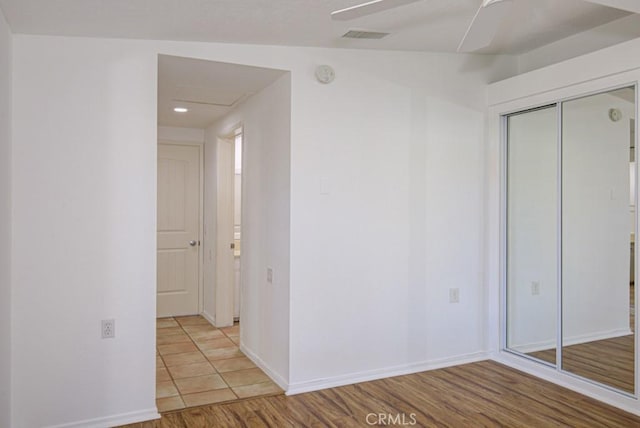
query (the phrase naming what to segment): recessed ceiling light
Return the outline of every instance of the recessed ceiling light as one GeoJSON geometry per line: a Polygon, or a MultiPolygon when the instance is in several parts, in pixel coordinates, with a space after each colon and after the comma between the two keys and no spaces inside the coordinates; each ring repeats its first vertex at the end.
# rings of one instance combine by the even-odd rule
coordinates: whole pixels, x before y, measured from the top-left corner
{"type": "Polygon", "coordinates": [[[185,113],[189,111],[187,108],[181,107],[175,107],[174,110],[174,112],[181,113],[185,113]]]}

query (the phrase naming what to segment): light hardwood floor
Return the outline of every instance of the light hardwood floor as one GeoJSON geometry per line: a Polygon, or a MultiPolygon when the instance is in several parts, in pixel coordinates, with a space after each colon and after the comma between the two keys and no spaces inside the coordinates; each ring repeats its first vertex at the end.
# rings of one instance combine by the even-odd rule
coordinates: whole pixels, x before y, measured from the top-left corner
{"type": "Polygon", "coordinates": [[[329,389],[290,397],[282,395],[250,399],[233,403],[194,408],[166,414],[159,420],[128,426],[132,428],[271,427],[367,427],[367,420],[376,422],[377,414],[390,414],[395,418],[404,416],[404,422],[411,422],[413,417],[418,427],[555,427],[559,426],[582,427],[640,427],[640,418],[566,389],[491,361],[486,361],[460,366],[329,389]]]}

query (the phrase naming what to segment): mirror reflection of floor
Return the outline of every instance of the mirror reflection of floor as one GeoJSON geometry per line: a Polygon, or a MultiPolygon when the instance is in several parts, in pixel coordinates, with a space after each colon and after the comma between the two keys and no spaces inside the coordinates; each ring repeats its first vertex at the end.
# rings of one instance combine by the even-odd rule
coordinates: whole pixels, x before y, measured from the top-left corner
{"type": "MultiPolygon", "coordinates": [[[[630,393],[634,393],[634,334],[625,336],[569,346],[563,348],[563,370],[630,393]]],[[[550,363],[555,364],[556,352],[555,348],[541,351],[529,353],[530,356],[550,363]]],[[[633,283],[630,287],[630,328],[633,332],[635,326],[635,294],[633,283]]]]}

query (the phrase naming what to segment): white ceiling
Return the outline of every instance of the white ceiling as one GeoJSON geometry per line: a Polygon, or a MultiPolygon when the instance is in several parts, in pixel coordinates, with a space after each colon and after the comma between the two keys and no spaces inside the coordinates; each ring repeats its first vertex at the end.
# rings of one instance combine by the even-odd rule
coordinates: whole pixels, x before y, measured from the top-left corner
{"type": "MultiPolygon", "coordinates": [[[[482,0],[425,0],[346,22],[331,20],[331,11],[359,4],[367,0],[0,0],[0,5],[14,33],[98,37],[180,40],[281,45],[449,52],[455,52],[458,45],[482,0]],[[380,40],[357,40],[340,38],[351,29],[390,32],[390,36],[380,40]]],[[[251,95],[258,92],[282,75],[283,71],[183,58],[161,56],[159,60],[159,90],[158,121],[160,126],[205,128],[251,95]],[[189,108],[189,113],[181,114],[172,111],[177,105],[189,108]]],[[[599,48],[608,40],[622,41],[640,36],[640,26],[618,25],[612,22],[629,15],[619,10],[598,6],[579,0],[514,0],[514,5],[507,20],[503,22],[492,45],[479,53],[522,54],[594,28],[579,46],[580,54],[599,48]]],[[[566,58],[577,52],[563,52],[566,58]]]]}
{"type": "Polygon", "coordinates": [[[226,115],[229,111],[252,95],[265,88],[285,73],[285,71],[225,63],[160,55],[158,74],[158,126],[167,126],[197,128],[206,128],[216,120],[226,115]],[[176,107],[184,107],[189,109],[188,113],[177,113],[172,110],[176,107]]]}
{"type": "MultiPolygon", "coordinates": [[[[0,0],[0,5],[15,33],[128,38],[182,40],[308,46],[363,48],[444,52],[454,52],[482,0],[425,0],[347,22],[331,21],[330,11],[360,4],[366,0],[9,0],[0,0]],[[340,37],[351,28],[372,30],[393,33],[383,40],[347,40],[340,37]]],[[[501,27],[493,45],[481,53],[521,54],[555,41],[623,17],[627,13],[577,0],[514,0],[515,4],[509,17],[501,27]]],[[[624,35],[629,38],[637,35],[624,35]]]]}

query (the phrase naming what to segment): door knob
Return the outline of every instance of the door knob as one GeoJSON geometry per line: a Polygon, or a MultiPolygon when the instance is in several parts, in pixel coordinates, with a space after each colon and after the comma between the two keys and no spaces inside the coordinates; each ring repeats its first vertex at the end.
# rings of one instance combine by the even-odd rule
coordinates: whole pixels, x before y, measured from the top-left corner
{"type": "Polygon", "coordinates": [[[198,241],[192,240],[190,242],[189,240],[189,245],[192,246],[196,246],[197,242],[198,241]]]}

